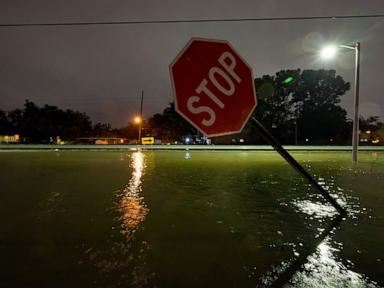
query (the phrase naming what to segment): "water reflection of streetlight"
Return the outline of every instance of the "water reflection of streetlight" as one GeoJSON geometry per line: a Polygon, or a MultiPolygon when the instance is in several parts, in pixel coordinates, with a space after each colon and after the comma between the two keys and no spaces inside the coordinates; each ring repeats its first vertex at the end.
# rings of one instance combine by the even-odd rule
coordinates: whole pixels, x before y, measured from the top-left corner
{"type": "Polygon", "coordinates": [[[148,208],[147,208],[143,199],[140,195],[142,190],[142,177],[144,173],[145,167],[144,154],[141,152],[135,152],[131,154],[131,166],[133,169],[132,176],[127,186],[122,193],[124,193],[120,204],[120,210],[122,213],[122,233],[130,237],[136,230],[138,226],[145,218],[148,212],[148,208]]]}
{"type": "Polygon", "coordinates": [[[130,154],[130,167],[132,171],[129,182],[120,193],[117,194],[118,201],[116,209],[119,215],[115,220],[119,224],[120,228],[119,232],[124,237],[116,237],[113,232],[110,235],[110,241],[111,245],[98,245],[95,247],[88,247],[85,251],[85,255],[90,263],[98,269],[102,274],[110,276],[105,279],[108,286],[115,287],[116,283],[120,283],[116,286],[132,287],[132,282],[134,287],[147,287],[154,275],[149,269],[146,260],[148,247],[148,243],[144,241],[137,242],[134,236],[141,223],[144,221],[149,210],[147,207],[141,194],[142,190],[142,179],[146,168],[145,159],[145,155],[141,152],[135,152],[130,154]]]}
{"type": "Polygon", "coordinates": [[[358,42],[352,46],[348,45],[327,46],[323,48],[320,52],[321,58],[325,60],[332,59],[337,53],[338,48],[350,49],[355,51],[355,72],[354,107],[353,130],[352,141],[352,158],[353,162],[357,162],[357,154],[359,135],[359,114],[358,110],[359,100],[359,75],[360,67],[359,69],[360,55],[360,43],[358,42]]]}

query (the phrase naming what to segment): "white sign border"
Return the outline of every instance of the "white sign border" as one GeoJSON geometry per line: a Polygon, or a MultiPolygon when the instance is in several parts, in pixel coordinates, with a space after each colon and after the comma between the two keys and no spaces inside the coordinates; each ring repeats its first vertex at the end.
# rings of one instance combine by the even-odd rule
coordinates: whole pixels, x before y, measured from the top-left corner
{"type": "Polygon", "coordinates": [[[241,133],[245,126],[248,122],[254,111],[257,106],[257,99],[255,87],[254,82],[253,69],[248,63],[229,42],[230,41],[225,40],[213,39],[208,38],[192,37],[187,43],[184,47],[177,55],[174,60],[170,63],[169,68],[170,75],[172,86],[173,97],[174,101],[175,109],[178,113],[194,127],[203,134],[209,137],[215,137],[241,133]],[[227,44],[236,54],[243,62],[249,69],[251,74],[253,95],[254,97],[255,103],[245,120],[240,129],[235,131],[231,131],[223,133],[212,134],[208,134],[203,131],[194,123],[183,113],[179,110],[178,105],[175,86],[172,69],[174,65],[194,41],[198,41],[214,43],[218,43],[227,44]]]}

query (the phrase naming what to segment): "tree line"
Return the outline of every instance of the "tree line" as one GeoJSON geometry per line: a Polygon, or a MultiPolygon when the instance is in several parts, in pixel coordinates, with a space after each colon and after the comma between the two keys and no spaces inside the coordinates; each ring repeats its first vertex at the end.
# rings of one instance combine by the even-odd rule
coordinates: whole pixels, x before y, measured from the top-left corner
{"type": "MultiPolygon", "coordinates": [[[[304,70],[297,69],[293,70],[283,70],[272,76],[268,75],[255,79],[255,84],[260,108],[256,110],[255,115],[282,143],[291,144],[350,145],[352,134],[352,121],[348,119],[346,110],[339,105],[341,98],[350,88],[350,83],[346,82],[341,76],[337,75],[335,70],[304,70]]],[[[370,131],[369,140],[380,139],[376,144],[383,143],[384,136],[383,131],[384,126],[376,115],[366,118],[360,117],[359,125],[362,137],[367,137],[364,133],[370,131]]]]}
{"type": "MultiPolygon", "coordinates": [[[[346,145],[350,145],[351,141],[352,123],[347,117],[347,111],[339,105],[341,98],[350,88],[350,84],[337,74],[335,70],[304,70],[297,69],[280,71],[272,75],[265,75],[254,80],[258,102],[254,115],[282,144],[346,145]]],[[[32,143],[47,143],[57,136],[64,140],[71,141],[81,137],[118,137],[132,139],[138,139],[138,127],[133,123],[121,128],[113,128],[107,123],[99,123],[93,124],[87,114],[76,111],[59,109],[55,106],[46,105],[39,107],[30,101],[26,100],[23,109],[17,109],[7,112],[0,110],[0,135],[6,135],[19,134],[32,143]]],[[[175,111],[174,103],[170,103],[161,113],[157,113],[142,123],[142,135],[154,137],[168,143],[180,142],[188,138],[197,141],[201,138],[201,134],[175,111]]],[[[377,116],[372,116],[365,119],[360,117],[361,144],[383,144],[384,136],[384,126],[377,116]]],[[[248,144],[263,144],[264,142],[249,123],[240,134],[213,138],[213,142],[219,144],[241,143],[248,144]]]]}

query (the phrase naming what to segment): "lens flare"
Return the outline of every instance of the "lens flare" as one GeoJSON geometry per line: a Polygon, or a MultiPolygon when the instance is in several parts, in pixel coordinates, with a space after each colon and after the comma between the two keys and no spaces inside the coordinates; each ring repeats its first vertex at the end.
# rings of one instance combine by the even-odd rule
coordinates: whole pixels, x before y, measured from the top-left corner
{"type": "Polygon", "coordinates": [[[335,46],[326,46],[320,51],[320,55],[322,59],[326,60],[331,59],[336,55],[337,50],[335,46]]]}

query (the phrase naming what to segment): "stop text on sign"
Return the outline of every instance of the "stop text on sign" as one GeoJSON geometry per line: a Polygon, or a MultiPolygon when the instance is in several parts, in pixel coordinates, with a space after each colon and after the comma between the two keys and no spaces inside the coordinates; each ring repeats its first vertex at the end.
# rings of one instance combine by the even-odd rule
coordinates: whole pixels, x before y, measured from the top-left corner
{"type": "MultiPolygon", "coordinates": [[[[209,79],[214,86],[222,95],[229,96],[233,95],[235,91],[235,84],[232,80],[230,76],[238,83],[240,83],[241,79],[238,74],[234,70],[236,66],[236,61],[234,57],[230,52],[227,51],[222,53],[217,62],[222,66],[222,68],[215,66],[210,69],[208,73],[209,79]],[[217,76],[224,80],[226,85],[223,85],[218,81],[217,76]]],[[[210,126],[214,124],[216,119],[216,114],[213,109],[207,106],[194,106],[194,102],[195,103],[199,102],[200,98],[199,96],[191,96],[187,101],[187,106],[190,112],[194,114],[205,112],[209,113],[210,119],[204,119],[200,122],[205,126],[210,126]]],[[[223,109],[226,105],[207,87],[208,81],[205,77],[194,91],[199,95],[202,94],[210,98],[219,108],[223,109]]]]}
{"type": "Polygon", "coordinates": [[[251,68],[241,57],[227,41],[192,38],[171,64],[170,69],[176,111],[203,133],[209,136],[217,136],[240,132],[248,120],[257,104],[251,68]]]}

